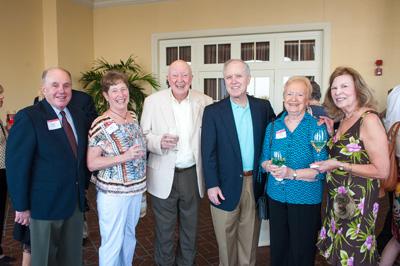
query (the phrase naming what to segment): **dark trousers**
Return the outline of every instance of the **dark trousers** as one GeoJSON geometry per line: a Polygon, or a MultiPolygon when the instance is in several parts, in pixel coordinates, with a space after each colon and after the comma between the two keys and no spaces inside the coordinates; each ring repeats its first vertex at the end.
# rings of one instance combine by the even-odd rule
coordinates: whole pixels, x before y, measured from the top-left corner
{"type": "Polygon", "coordinates": [[[170,195],[167,199],[163,199],[153,196],[151,198],[152,206],[155,218],[155,261],[157,265],[193,265],[196,254],[196,242],[198,223],[198,215],[200,199],[198,191],[196,166],[180,172],[175,172],[174,179],[170,195]],[[177,255],[175,260],[174,240],[175,238],[175,229],[177,221],[177,216],[179,219],[179,238],[177,248],[177,255]]]}
{"type": "MultiPolygon", "coordinates": [[[[380,233],[377,238],[377,247],[379,254],[382,254],[382,252],[388,242],[389,242],[393,235],[392,234],[392,219],[393,211],[392,213],[393,203],[393,192],[387,192],[388,196],[387,198],[385,195],[384,199],[389,201],[388,205],[389,205],[388,211],[386,216],[385,217],[384,227],[380,233]]],[[[379,212],[381,209],[382,203],[381,205],[380,203],[380,207],[379,212]]]]}
{"type": "Polygon", "coordinates": [[[77,266],[82,265],[82,246],[83,224],[83,214],[77,206],[72,216],[64,220],[43,220],[31,219],[30,227],[31,247],[32,257],[31,266],[68,266],[72,265],[77,266]]]}
{"type": "Polygon", "coordinates": [[[4,226],[5,218],[6,207],[7,197],[7,190],[6,173],[5,169],[0,169],[0,255],[4,254],[3,253],[2,244],[2,239],[4,226]]]}
{"type": "Polygon", "coordinates": [[[321,222],[320,218],[321,204],[310,205],[302,204],[292,204],[282,203],[269,198],[270,218],[270,239],[271,261],[271,266],[311,266],[315,264],[316,246],[317,237],[321,222]]]}

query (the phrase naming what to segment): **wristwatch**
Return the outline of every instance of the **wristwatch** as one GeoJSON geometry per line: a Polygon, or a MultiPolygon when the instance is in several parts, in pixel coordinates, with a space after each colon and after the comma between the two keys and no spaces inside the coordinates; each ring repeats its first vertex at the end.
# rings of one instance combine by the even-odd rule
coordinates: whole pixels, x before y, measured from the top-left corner
{"type": "Polygon", "coordinates": [[[338,168],[340,171],[344,171],[344,164],[342,163],[341,162],[338,168]]]}
{"type": "Polygon", "coordinates": [[[293,180],[296,180],[298,176],[296,171],[295,169],[292,175],[293,180]]]}

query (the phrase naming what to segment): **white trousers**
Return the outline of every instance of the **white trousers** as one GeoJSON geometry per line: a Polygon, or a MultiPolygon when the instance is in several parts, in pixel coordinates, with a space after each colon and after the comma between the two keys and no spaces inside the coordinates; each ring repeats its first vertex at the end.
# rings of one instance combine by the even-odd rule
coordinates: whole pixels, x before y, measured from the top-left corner
{"type": "Polygon", "coordinates": [[[101,240],[101,245],[99,249],[99,266],[131,266],[132,264],[136,243],[135,228],[139,220],[141,204],[142,194],[133,196],[117,195],[112,195],[97,191],[97,206],[99,221],[101,240]]]}

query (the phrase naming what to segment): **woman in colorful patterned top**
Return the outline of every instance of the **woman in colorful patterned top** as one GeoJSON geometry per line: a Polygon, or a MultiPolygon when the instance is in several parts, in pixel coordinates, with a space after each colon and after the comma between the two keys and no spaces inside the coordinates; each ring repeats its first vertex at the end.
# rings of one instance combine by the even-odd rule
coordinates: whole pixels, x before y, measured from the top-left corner
{"type": "Polygon", "coordinates": [[[329,85],[324,104],[330,116],[341,123],[328,144],[330,159],[322,162],[317,163],[321,172],[326,172],[328,198],[322,226],[319,236],[318,246],[322,254],[331,265],[377,265],[378,254],[376,249],[375,232],[375,223],[379,207],[378,201],[379,179],[387,178],[389,169],[388,144],[385,130],[375,110],[375,102],[371,91],[359,73],[354,69],[347,67],[339,67],[331,74],[329,85]]]}
{"type": "Polygon", "coordinates": [[[109,105],[109,109],[94,121],[89,132],[89,145],[87,159],[89,171],[98,171],[97,176],[92,176],[92,182],[96,185],[97,193],[97,206],[101,238],[101,245],[99,249],[99,266],[118,265],[132,265],[133,257],[136,243],[135,230],[140,214],[142,195],[146,191],[145,148],[145,140],[134,113],[128,111],[129,93],[127,78],[125,74],[115,71],[109,71],[103,77],[101,83],[103,94],[109,105]]]}
{"type": "Polygon", "coordinates": [[[315,260],[317,235],[321,224],[320,215],[324,175],[309,166],[315,161],[327,159],[327,153],[324,147],[328,136],[325,126],[318,126],[318,121],[306,111],[311,97],[312,88],[309,80],[305,77],[292,77],[286,82],[284,90],[284,106],[286,110],[276,121],[270,123],[266,130],[261,161],[264,169],[269,172],[267,187],[267,193],[269,197],[271,265],[276,266],[302,265],[306,266],[313,265],[315,260]],[[281,162],[284,166],[279,167],[279,155],[284,158],[281,162]]]}

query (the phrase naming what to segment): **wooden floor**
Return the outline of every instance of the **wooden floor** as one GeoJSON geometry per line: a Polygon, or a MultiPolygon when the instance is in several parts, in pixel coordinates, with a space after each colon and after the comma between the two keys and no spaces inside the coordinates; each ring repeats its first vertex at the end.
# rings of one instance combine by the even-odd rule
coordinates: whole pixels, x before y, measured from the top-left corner
{"type": "MultiPolygon", "coordinates": [[[[218,249],[213,229],[209,207],[208,199],[203,199],[201,205],[201,209],[198,239],[198,250],[196,260],[196,265],[218,265],[218,249]]],[[[154,265],[153,255],[154,251],[153,243],[154,241],[154,216],[149,205],[147,215],[141,219],[137,227],[137,243],[133,265],[154,265]]],[[[95,198],[95,192],[92,186],[88,192],[89,203],[91,210],[87,213],[87,217],[89,229],[89,238],[84,247],[84,265],[98,265],[98,249],[100,244],[100,240],[95,198]]],[[[13,218],[14,212],[10,206],[8,214],[3,242],[4,253],[10,256],[17,258],[16,262],[11,265],[21,265],[21,248],[20,243],[12,239],[13,218]]],[[[269,265],[269,247],[260,247],[257,251],[257,265],[269,265]]],[[[321,257],[317,257],[316,265],[327,265],[321,257]]]]}

